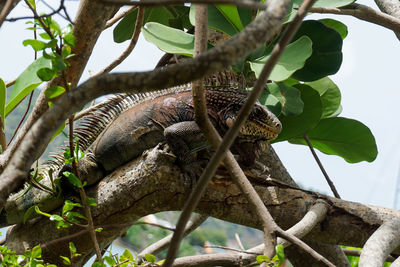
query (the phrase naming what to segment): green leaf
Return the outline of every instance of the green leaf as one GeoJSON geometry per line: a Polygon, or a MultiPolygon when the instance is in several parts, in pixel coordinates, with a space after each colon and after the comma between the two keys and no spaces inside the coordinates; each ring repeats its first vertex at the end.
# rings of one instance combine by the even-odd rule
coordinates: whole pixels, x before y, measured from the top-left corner
{"type": "Polygon", "coordinates": [[[243,28],[243,24],[242,24],[240,16],[236,7],[237,6],[229,5],[215,5],[215,6],[221,13],[230,24],[234,27],[237,32],[241,31],[243,28]]]}
{"type": "Polygon", "coordinates": [[[280,265],[284,262],[285,258],[284,249],[283,245],[280,244],[276,246],[276,254],[278,257],[279,261],[279,265],[280,265]]]}
{"type": "Polygon", "coordinates": [[[272,112],[277,116],[279,116],[281,113],[282,109],[282,105],[278,98],[271,94],[269,91],[265,90],[264,90],[260,96],[259,99],[260,103],[265,106],[272,112]]]}
{"type": "Polygon", "coordinates": [[[272,95],[274,95],[280,102],[282,106],[282,114],[286,116],[292,116],[301,114],[303,111],[304,104],[301,99],[300,92],[296,87],[289,86],[282,82],[278,83],[272,83],[268,84],[268,88],[272,95]]]}
{"type": "Polygon", "coordinates": [[[51,61],[43,57],[40,57],[30,65],[27,68],[17,79],[12,91],[5,109],[5,116],[7,116],[19,103],[23,99],[33,90],[43,82],[37,75],[37,71],[42,68],[51,67],[51,61]]]}
{"type": "Polygon", "coordinates": [[[327,18],[323,19],[318,20],[323,23],[326,26],[335,30],[340,34],[342,39],[346,39],[345,38],[348,34],[348,30],[346,25],[339,21],[333,19],[327,18]]]}
{"type": "Polygon", "coordinates": [[[86,201],[87,199],[87,204],[91,206],[97,206],[97,204],[94,199],[95,198],[87,197],[86,201]]]}
{"type": "Polygon", "coordinates": [[[57,71],[57,72],[65,70],[67,68],[67,64],[66,63],[62,57],[62,56],[56,53],[54,59],[52,59],[52,63],[53,69],[57,71]]]}
{"type": "Polygon", "coordinates": [[[128,259],[131,261],[135,260],[134,259],[132,253],[127,249],[126,248],[121,256],[120,260],[122,261],[128,259]]]}
{"type": "Polygon", "coordinates": [[[109,256],[106,256],[102,258],[111,266],[113,266],[117,264],[117,263],[113,257],[109,256]]]}
{"type": "Polygon", "coordinates": [[[52,215],[51,215],[49,219],[52,221],[63,221],[63,218],[61,216],[54,214],[52,215]]]}
{"type": "Polygon", "coordinates": [[[106,267],[106,265],[99,262],[96,262],[92,264],[91,267],[106,267]]]}
{"type": "Polygon", "coordinates": [[[309,86],[304,84],[298,84],[293,86],[300,90],[301,95],[301,99],[304,104],[303,112],[299,115],[295,116],[285,116],[281,115],[279,118],[282,124],[282,130],[277,139],[271,142],[277,142],[287,140],[294,137],[301,136],[305,133],[312,129],[317,125],[321,118],[322,112],[322,103],[318,92],[309,86]]]}
{"type": "Polygon", "coordinates": [[[32,250],[31,258],[33,259],[38,258],[40,258],[42,253],[42,249],[41,249],[40,245],[36,245],[38,246],[35,246],[32,250]]]}
{"type": "Polygon", "coordinates": [[[179,30],[157,23],[152,22],[146,24],[146,28],[142,28],[142,32],[146,40],[154,44],[161,50],[168,53],[175,54],[180,54],[188,56],[193,56],[194,40],[194,35],[186,33],[181,30],[179,30]]]}
{"type": "MultiPolygon", "coordinates": [[[[342,7],[350,4],[355,2],[355,0],[318,0],[314,3],[313,7],[334,8],[337,7],[342,7]]],[[[293,3],[296,8],[300,6],[303,1],[304,0],[292,0],[293,3]]]]}
{"type": "Polygon", "coordinates": [[[268,256],[262,255],[258,255],[256,258],[256,260],[258,264],[262,264],[264,262],[268,263],[270,262],[270,258],[268,256]]]}
{"type": "Polygon", "coordinates": [[[69,33],[63,36],[63,38],[64,42],[70,46],[73,47],[75,46],[75,39],[76,39],[74,35],[72,34],[74,33],[69,33]]]}
{"type": "Polygon", "coordinates": [[[63,175],[68,179],[71,184],[78,188],[82,188],[82,184],[79,178],[75,176],[76,175],[70,172],[66,171],[62,173],[64,174],[63,175]]]}
{"type": "Polygon", "coordinates": [[[52,99],[57,97],[64,93],[67,90],[63,87],[59,86],[54,86],[47,88],[44,93],[47,98],[52,99]]]}
{"type": "Polygon", "coordinates": [[[321,79],[313,82],[304,83],[312,87],[317,91],[318,91],[321,97],[322,104],[323,110],[322,118],[330,117],[339,109],[341,101],[341,93],[339,89],[335,83],[328,77],[325,77],[321,79]]]}
{"type": "Polygon", "coordinates": [[[61,256],[59,257],[63,259],[63,264],[67,265],[71,265],[71,262],[69,258],[64,256],[59,255],[61,256]]]}
{"type": "Polygon", "coordinates": [[[97,228],[96,227],[95,231],[100,233],[101,232],[105,229],[101,227],[97,228]]]}
{"type": "MultiPolygon", "coordinates": [[[[213,5],[209,5],[208,8],[208,27],[215,30],[219,31],[228,35],[231,36],[235,35],[238,32],[234,25],[230,22],[218,8],[213,5]]],[[[190,21],[194,26],[195,22],[195,18],[194,5],[191,5],[189,15],[190,21]]]]}
{"type": "Polygon", "coordinates": [[[5,126],[5,111],[6,93],[6,85],[2,79],[0,77],[0,117],[2,121],[3,130],[5,126]]]}
{"type": "Polygon", "coordinates": [[[76,247],[73,242],[69,242],[69,249],[72,254],[75,254],[77,251],[76,247]]]}
{"type": "Polygon", "coordinates": [[[62,209],[62,212],[63,216],[66,212],[70,211],[75,207],[81,207],[83,206],[79,203],[75,203],[69,200],[66,200],[62,209]]]}
{"type": "MultiPolygon", "coordinates": [[[[130,40],[133,34],[136,21],[137,17],[138,9],[135,9],[124,17],[117,25],[113,31],[114,42],[119,43],[123,42],[127,40],[130,40]]],[[[143,25],[148,22],[157,22],[164,25],[169,25],[170,20],[175,18],[171,11],[166,7],[161,6],[159,7],[150,7],[145,9],[143,25]]]]}
{"type": "MultiPolygon", "coordinates": [[[[333,155],[337,155],[343,158],[350,163],[355,163],[363,161],[373,162],[378,154],[375,139],[369,128],[362,123],[356,120],[340,117],[322,119],[315,128],[307,132],[307,135],[313,147],[314,147],[326,154],[333,155]]],[[[297,137],[289,140],[290,143],[307,145],[305,141],[302,137],[297,137]]]]}
{"type": "Polygon", "coordinates": [[[28,208],[24,214],[23,218],[23,222],[24,224],[31,218],[33,218],[33,215],[35,211],[35,206],[30,206],[32,207],[28,208]]]}
{"type": "Polygon", "coordinates": [[[50,68],[45,67],[47,68],[42,68],[37,71],[37,76],[43,81],[48,81],[52,79],[56,74],[56,72],[50,68]]]}
{"type": "Polygon", "coordinates": [[[153,263],[156,261],[156,257],[154,255],[150,254],[145,254],[145,257],[146,261],[153,263]]]}
{"type": "Polygon", "coordinates": [[[26,46],[30,45],[36,51],[40,51],[46,48],[47,46],[48,45],[44,42],[38,40],[32,39],[28,39],[23,41],[23,45],[26,46]]]}
{"type": "Polygon", "coordinates": [[[63,122],[63,123],[56,131],[53,135],[50,141],[51,142],[60,134],[62,133],[65,127],[65,122],[63,122]]]}
{"type": "Polygon", "coordinates": [[[48,213],[42,212],[36,204],[34,207],[34,208],[37,214],[42,215],[47,217],[51,217],[52,215],[48,213]]]}
{"type": "MultiPolygon", "coordinates": [[[[310,38],[304,36],[288,45],[283,54],[274,68],[269,78],[270,80],[277,81],[281,81],[285,80],[291,76],[295,71],[300,69],[304,66],[306,61],[312,54],[312,43],[310,38]]],[[[270,56],[268,55],[250,63],[250,67],[255,73],[257,78],[258,77],[265,63],[269,58],[270,56]]]]}
{"type": "Polygon", "coordinates": [[[40,37],[46,40],[51,40],[51,37],[46,33],[42,33],[38,35],[40,36],[40,37]]]}
{"type": "Polygon", "coordinates": [[[339,33],[335,30],[318,21],[312,20],[304,21],[293,39],[295,40],[305,35],[309,37],[312,41],[312,55],[307,60],[303,68],[297,71],[293,75],[293,77],[301,81],[312,81],[320,79],[328,75],[335,74],[340,68],[342,61],[342,45],[343,41],[339,33]]]}

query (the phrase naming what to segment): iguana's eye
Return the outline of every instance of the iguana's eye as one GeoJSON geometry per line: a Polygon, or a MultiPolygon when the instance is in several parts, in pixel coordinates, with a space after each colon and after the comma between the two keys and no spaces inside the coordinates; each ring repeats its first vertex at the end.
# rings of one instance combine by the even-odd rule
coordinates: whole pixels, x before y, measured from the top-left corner
{"type": "Polygon", "coordinates": [[[231,117],[230,117],[226,119],[226,125],[229,127],[231,127],[234,123],[235,120],[231,117]]]}

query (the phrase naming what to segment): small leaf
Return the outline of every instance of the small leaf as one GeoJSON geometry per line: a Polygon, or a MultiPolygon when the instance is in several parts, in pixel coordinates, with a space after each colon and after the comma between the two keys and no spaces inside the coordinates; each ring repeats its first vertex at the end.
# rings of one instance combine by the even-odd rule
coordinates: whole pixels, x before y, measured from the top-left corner
{"type": "Polygon", "coordinates": [[[28,219],[29,220],[31,217],[32,219],[35,211],[35,206],[31,206],[31,207],[27,209],[24,215],[23,220],[24,225],[28,219]]]}
{"type": "Polygon", "coordinates": [[[34,207],[36,213],[47,217],[51,217],[52,215],[48,213],[42,212],[36,204],[34,207]]]}
{"type": "MultiPolygon", "coordinates": [[[[304,67],[306,61],[312,54],[312,43],[310,38],[304,36],[288,45],[283,54],[274,68],[269,78],[270,80],[277,81],[281,81],[285,80],[291,76],[294,72],[304,67]]],[[[270,55],[267,55],[255,61],[250,62],[250,67],[255,73],[257,78],[258,77],[266,61],[269,59],[270,55]]]]}
{"type": "Polygon", "coordinates": [[[71,262],[69,258],[64,256],[61,256],[59,257],[63,259],[63,264],[67,265],[71,265],[71,262]]]}
{"type": "Polygon", "coordinates": [[[52,215],[51,215],[49,219],[52,221],[63,221],[63,218],[61,216],[54,214],[52,215]]]}
{"type": "Polygon", "coordinates": [[[40,36],[40,37],[46,40],[51,40],[51,37],[46,33],[42,33],[38,35],[40,36]]]}
{"type": "Polygon", "coordinates": [[[48,45],[44,42],[38,40],[32,39],[28,39],[23,41],[23,45],[26,46],[30,45],[36,51],[40,51],[46,48],[47,46],[48,45]]]}
{"type": "Polygon", "coordinates": [[[94,199],[95,198],[87,197],[87,204],[91,206],[97,206],[97,204],[94,199]]]}
{"type": "MultiPolygon", "coordinates": [[[[62,133],[65,127],[65,122],[63,122],[63,123],[56,131],[53,135],[50,141],[51,142],[61,133],[62,133]]],[[[51,103],[50,101],[49,103],[51,103]]]]}
{"type": "MultiPolygon", "coordinates": [[[[110,266],[113,266],[117,264],[117,263],[113,257],[109,256],[104,256],[103,260],[104,259],[110,266]]],[[[91,266],[93,267],[93,265],[91,266]]]]}
{"type": "Polygon", "coordinates": [[[74,33],[69,33],[63,36],[63,38],[64,42],[70,46],[73,47],[75,46],[75,39],[76,39],[74,35],[72,34],[74,33]]]}
{"type": "Polygon", "coordinates": [[[47,68],[42,68],[37,71],[37,76],[43,81],[48,81],[52,79],[56,74],[52,69],[45,67],[47,68]]]}
{"type": "Polygon", "coordinates": [[[42,249],[41,249],[40,245],[36,245],[38,246],[35,246],[32,250],[31,258],[35,259],[36,258],[40,258],[42,253],[42,249]]]}
{"type": "Polygon", "coordinates": [[[150,254],[145,254],[145,257],[146,261],[153,263],[156,261],[156,257],[154,255],[150,254]]]}
{"type": "MultiPolygon", "coordinates": [[[[314,147],[326,154],[337,155],[343,158],[350,163],[355,163],[363,161],[371,162],[375,160],[378,152],[375,139],[369,128],[362,123],[356,120],[340,117],[322,119],[315,128],[307,132],[307,135],[313,147],[314,147]]],[[[305,141],[302,137],[297,137],[289,140],[290,143],[307,145],[305,141]]]]}
{"type": "Polygon", "coordinates": [[[105,229],[100,227],[98,228],[96,228],[95,231],[100,233],[101,232],[105,229]]]}
{"type": "Polygon", "coordinates": [[[12,91],[5,109],[5,116],[7,116],[20,102],[26,96],[39,85],[43,82],[37,75],[37,71],[42,68],[51,67],[51,61],[43,57],[40,57],[30,65],[27,68],[17,79],[15,84],[13,87],[12,91]]]}
{"type": "Polygon", "coordinates": [[[135,260],[134,259],[132,253],[127,249],[126,248],[121,256],[121,260],[120,258],[121,261],[128,259],[131,261],[135,260]]]}
{"type": "Polygon", "coordinates": [[[82,183],[79,179],[79,178],[75,176],[76,175],[70,172],[66,171],[67,172],[63,172],[63,175],[68,179],[71,184],[78,188],[82,188],[82,183]]]}
{"type": "Polygon", "coordinates": [[[276,247],[276,254],[278,257],[279,261],[279,265],[281,265],[285,260],[284,247],[280,244],[279,243],[276,247]]]}
{"type": "Polygon", "coordinates": [[[64,205],[62,209],[62,213],[63,215],[67,212],[72,210],[75,207],[81,207],[83,206],[79,203],[75,203],[69,200],[66,200],[64,205]]]}
{"type": "Polygon", "coordinates": [[[69,242],[69,249],[72,254],[75,254],[77,251],[76,247],[73,242],[69,242]]]}
{"type": "Polygon", "coordinates": [[[47,98],[52,99],[57,97],[64,93],[66,91],[64,87],[58,86],[54,86],[47,88],[44,93],[47,98]]]}
{"type": "Polygon", "coordinates": [[[99,262],[95,262],[90,266],[93,267],[106,267],[106,265],[99,262]]]}
{"type": "Polygon", "coordinates": [[[296,87],[289,86],[282,82],[278,83],[272,83],[268,84],[268,88],[271,93],[279,100],[282,106],[282,114],[286,116],[292,116],[301,114],[303,111],[304,104],[301,99],[300,92],[296,87]]]}
{"type": "Polygon", "coordinates": [[[268,256],[262,255],[258,255],[256,258],[256,260],[258,264],[262,264],[264,262],[268,263],[270,262],[270,258],[268,256]]]}
{"type": "Polygon", "coordinates": [[[57,72],[65,70],[67,68],[67,64],[66,63],[60,54],[55,54],[55,58],[53,60],[52,58],[52,63],[53,69],[57,70],[57,72]]]}

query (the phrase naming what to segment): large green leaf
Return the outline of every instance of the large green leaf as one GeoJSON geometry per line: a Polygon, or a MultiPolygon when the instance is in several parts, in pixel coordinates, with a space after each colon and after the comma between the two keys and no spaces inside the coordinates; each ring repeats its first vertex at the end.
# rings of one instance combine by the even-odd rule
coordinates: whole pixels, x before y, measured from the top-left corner
{"type": "MultiPolygon", "coordinates": [[[[356,120],[340,117],[333,118],[329,118],[321,120],[316,127],[308,132],[307,134],[312,146],[324,153],[332,155],[337,155],[343,158],[350,163],[356,163],[362,161],[373,162],[376,158],[378,153],[375,139],[369,128],[362,123],[356,120]]],[[[290,143],[307,145],[303,138],[299,137],[300,138],[294,138],[289,140],[290,143]]]]}
{"type": "Polygon", "coordinates": [[[282,105],[278,98],[271,94],[269,91],[265,90],[264,90],[260,96],[259,99],[260,103],[265,106],[272,112],[277,116],[279,116],[282,110],[282,105]]]}
{"type": "MultiPolygon", "coordinates": [[[[215,30],[222,32],[230,36],[231,36],[235,35],[238,31],[232,23],[225,16],[218,8],[213,5],[209,5],[208,8],[208,27],[215,30]]],[[[195,23],[195,18],[194,5],[192,5],[190,9],[189,17],[192,24],[193,26],[195,23]]],[[[234,19],[232,20],[238,20],[236,19],[238,18],[234,19]]]]}
{"type": "Polygon", "coordinates": [[[31,64],[27,68],[17,79],[14,86],[5,109],[5,116],[7,116],[18,104],[21,101],[33,90],[43,82],[37,75],[37,70],[44,68],[51,68],[51,60],[47,59],[43,57],[40,57],[31,64]]]}
{"type": "Polygon", "coordinates": [[[348,32],[347,26],[341,22],[333,19],[327,18],[323,19],[318,20],[323,23],[326,26],[335,30],[341,35],[342,39],[343,39],[347,36],[348,32]]]}
{"type": "Polygon", "coordinates": [[[4,129],[5,123],[5,111],[6,93],[6,86],[3,80],[0,77],[0,115],[2,122],[3,129],[4,129]]]}
{"type": "Polygon", "coordinates": [[[243,29],[243,25],[241,21],[241,19],[236,6],[230,5],[216,5],[216,7],[224,16],[227,21],[234,27],[237,32],[241,31],[243,29]]]}
{"type": "MultiPolygon", "coordinates": [[[[294,72],[302,68],[307,60],[312,54],[312,41],[306,36],[302,36],[295,41],[288,45],[283,54],[274,68],[269,78],[270,80],[277,81],[281,81],[285,80],[291,76],[294,72]]],[[[251,69],[255,72],[257,78],[258,77],[265,63],[269,58],[271,56],[267,55],[255,61],[250,62],[251,69]]]]}
{"type": "Polygon", "coordinates": [[[311,87],[307,85],[303,84],[298,84],[293,86],[300,90],[301,95],[301,99],[304,104],[303,112],[299,115],[295,116],[285,116],[281,115],[279,118],[282,124],[282,131],[277,138],[272,142],[277,142],[287,140],[298,136],[302,136],[303,134],[308,132],[316,126],[320,120],[322,113],[322,105],[320,97],[318,92],[311,87]]]}
{"type": "Polygon", "coordinates": [[[282,106],[282,114],[286,116],[293,116],[301,114],[303,112],[304,104],[301,99],[300,92],[296,87],[289,86],[282,82],[276,83],[268,83],[268,88],[271,94],[275,96],[280,102],[282,106]]]}
{"type": "MultiPolygon", "coordinates": [[[[317,7],[332,8],[346,6],[356,1],[354,0],[318,0],[314,3],[313,7],[317,7]]],[[[294,7],[299,7],[303,1],[304,0],[292,0],[294,7]]]]}
{"type": "Polygon", "coordinates": [[[155,22],[146,23],[146,27],[142,28],[142,32],[146,40],[154,44],[161,50],[167,53],[176,54],[180,54],[188,56],[192,56],[194,47],[194,36],[177,29],[166,26],[155,22]]]}
{"type": "Polygon", "coordinates": [[[335,114],[340,107],[341,99],[341,93],[339,89],[335,83],[328,77],[325,77],[321,79],[313,82],[309,82],[305,83],[313,87],[317,91],[318,91],[321,97],[322,102],[323,110],[322,118],[326,118],[331,116],[335,114]]]}
{"type": "MultiPolygon", "coordinates": [[[[113,34],[114,42],[119,43],[123,42],[127,40],[130,40],[133,34],[136,22],[138,11],[138,9],[135,9],[124,17],[117,25],[113,30],[113,34]]],[[[159,6],[161,7],[150,7],[145,9],[143,25],[147,22],[157,22],[165,25],[169,25],[170,20],[174,19],[175,17],[167,7],[159,6]]]]}
{"type": "Polygon", "coordinates": [[[303,68],[295,72],[292,77],[302,81],[312,81],[317,80],[328,75],[335,74],[340,68],[342,61],[342,39],[339,33],[335,30],[318,21],[313,20],[309,20],[303,22],[295,36],[294,39],[300,38],[305,35],[309,37],[312,41],[312,55],[307,60],[303,68]]]}

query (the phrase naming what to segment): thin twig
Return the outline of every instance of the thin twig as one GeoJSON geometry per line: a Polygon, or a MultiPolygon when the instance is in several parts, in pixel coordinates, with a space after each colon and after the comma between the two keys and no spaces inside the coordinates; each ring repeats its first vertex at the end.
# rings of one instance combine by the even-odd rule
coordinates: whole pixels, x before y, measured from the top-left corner
{"type": "Polygon", "coordinates": [[[130,43],[126,50],[115,60],[108,66],[91,77],[95,77],[105,73],[109,72],[125,60],[131,53],[135,47],[138,40],[143,22],[144,16],[144,12],[145,8],[143,7],[139,7],[137,18],[133,35],[132,36],[130,43]]]}
{"type": "Polygon", "coordinates": [[[30,94],[27,107],[24,114],[16,128],[14,132],[7,145],[8,146],[9,146],[16,135],[16,134],[21,126],[27,115],[29,111],[33,96],[34,92],[33,90],[30,94]]]}
{"type": "Polygon", "coordinates": [[[255,255],[259,255],[259,253],[250,252],[242,249],[236,249],[224,246],[212,245],[205,245],[204,248],[216,248],[232,251],[242,253],[255,255]]]}
{"type": "Polygon", "coordinates": [[[105,29],[106,29],[112,26],[121,19],[131,12],[138,7],[136,6],[131,6],[131,7],[114,16],[112,19],[108,20],[104,28],[105,29]]]}
{"type": "Polygon", "coordinates": [[[6,88],[10,87],[10,86],[14,85],[17,79],[15,77],[15,79],[6,83],[6,88]]]}
{"type": "Polygon", "coordinates": [[[310,12],[315,13],[320,13],[325,14],[323,13],[342,15],[349,15],[359,19],[373,23],[384,27],[392,30],[397,33],[400,33],[400,19],[394,17],[384,13],[376,10],[364,5],[354,3],[345,7],[341,8],[314,8],[310,9],[310,12]]]}
{"type": "MultiPolygon", "coordinates": [[[[163,267],[171,267],[177,254],[180,243],[181,242],[186,225],[194,209],[197,205],[206,185],[208,184],[209,179],[201,177],[185,204],[177,224],[176,229],[172,237],[170,246],[167,253],[163,267]],[[203,187],[198,191],[199,184],[203,187]]],[[[208,7],[204,5],[195,5],[195,25],[196,29],[195,32],[194,51],[193,56],[195,57],[199,56],[202,52],[206,51],[207,47],[208,7]]],[[[192,82],[192,91],[194,106],[195,118],[201,118],[207,120],[207,114],[205,97],[203,83],[203,79],[201,79],[196,81],[192,82]]],[[[210,124],[212,123],[208,120],[210,124]]]]}
{"type": "Polygon", "coordinates": [[[318,157],[306,133],[305,135],[304,133],[303,137],[307,143],[313,156],[319,167],[325,178],[333,193],[335,197],[340,199],[341,198],[339,194],[336,189],[335,185],[334,184],[327,173],[322,164],[322,163],[318,157]]]}
{"type": "MultiPolygon", "coordinates": [[[[59,13],[64,7],[64,1],[66,0],[61,0],[60,2],[60,6],[55,10],[52,12],[48,14],[41,15],[39,16],[38,14],[34,14],[34,16],[26,16],[11,18],[5,19],[5,21],[12,22],[25,19],[42,19],[48,17],[50,17],[54,15],[59,13]]],[[[31,8],[31,6],[32,5],[28,4],[28,7],[31,8]]],[[[25,2],[26,4],[26,1],[25,2]]]]}
{"type": "Polygon", "coordinates": [[[241,250],[245,250],[245,249],[238,234],[239,233],[235,233],[235,236],[234,234],[237,244],[238,242],[238,245],[241,250]]]}
{"type": "Polygon", "coordinates": [[[148,6],[167,5],[171,5],[187,3],[202,4],[225,4],[234,5],[238,7],[253,9],[258,9],[263,10],[267,8],[265,4],[249,0],[239,0],[241,1],[233,0],[150,0],[142,1],[116,0],[101,0],[105,3],[114,4],[127,5],[148,6]]]}
{"type": "Polygon", "coordinates": [[[3,119],[0,116],[0,141],[1,149],[1,153],[6,150],[7,146],[6,135],[5,135],[3,119]]]}

